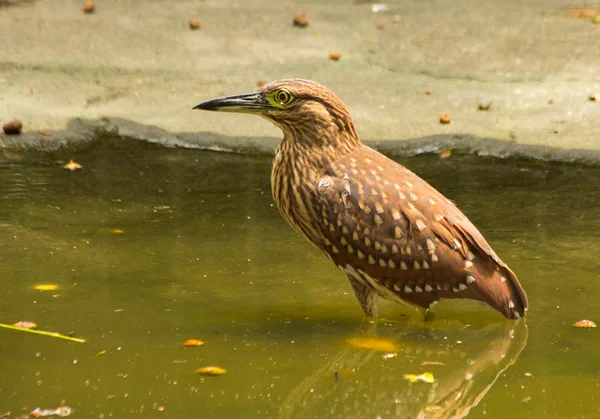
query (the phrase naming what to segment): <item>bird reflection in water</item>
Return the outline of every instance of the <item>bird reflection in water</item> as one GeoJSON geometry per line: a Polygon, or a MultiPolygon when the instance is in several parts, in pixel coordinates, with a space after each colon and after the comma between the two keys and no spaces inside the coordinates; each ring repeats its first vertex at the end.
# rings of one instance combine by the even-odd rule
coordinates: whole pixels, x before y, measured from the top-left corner
{"type": "MultiPolygon", "coordinates": [[[[397,343],[399,349],[396,357],[385,357],[383,352],[373,349],[346,347],[319,369],[304,379],[287,397],[280,410],[279,418],[308,417],[323,417],[323,412],[327,412],[327,417],[387,417],[391,416],[421,418],[461,418],[467,416],[472,408],[478,405],[504,371],[515,362],[526,345],[528,334],[527,324],[520,322],[509,324],[503,322],[480,327],[466,326],[455,321],[433,326],[423,322],[392,327],[398,327],[389,340],[397,343]],[[419,382],[412,383],[402,377],[408,373],[420,374],[426,371],[432,373],[435,381],[431,384],[419,382]]],[[[374,324],[365,324],[359,331],[359,335],[373,337],[374,324]]]]}

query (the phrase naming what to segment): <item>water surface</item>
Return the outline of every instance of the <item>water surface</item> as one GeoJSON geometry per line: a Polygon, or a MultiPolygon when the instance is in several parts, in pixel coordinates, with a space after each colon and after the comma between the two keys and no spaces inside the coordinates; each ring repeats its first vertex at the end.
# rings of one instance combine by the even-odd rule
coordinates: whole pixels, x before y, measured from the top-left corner
{"type": "Polygon", "coordinates": [[[0,329],[0,413],[11,410],[14,417],[39,407],[54,408],[64,404],[75,409],[74,417],[99,418],[281,417],[292,418],[461,417],[595,417],[600,415],[600,351],[598,329],[575,329],[572,324],[583,317],[600,321],[600,239],[600,168],[454,155],[448,160],[429,155],[399,160],[457,203],[519,277],[530,298],[530,310],[526,322],[509,322],[491,309],[471,302],[440,302],[431,321],[424,322],[421,313],[393,303],[382,302],[378,325],[365,322],[345,276],[285,224],[270,198],[270,158],[162,148],[141,142],[106,137],[84,152],[72,154],[8,154],[0,159],[0,322],[34,321],[43,329],[86,338],[86,344],[0,329]],[[377,337],[397,345],[397,358],[383,359],[383,352],[349,346],[345,339],[355,336],[377,337]],[[195,374],[196,368],[213,364],[228,369],[224,376],[203,378],[195,374]],[[436,383],[409,383],[403,375],[433,372],[436,383]],[[71,157],[85,167],[76,173],[62,170],[60,166],[71,157]],[[182,342],[192,337],[208,342],[200,348],[183,348],[182,342]],[[42,292],[34,289],[36,284],[57,284],[59,290],[42,292]]]}

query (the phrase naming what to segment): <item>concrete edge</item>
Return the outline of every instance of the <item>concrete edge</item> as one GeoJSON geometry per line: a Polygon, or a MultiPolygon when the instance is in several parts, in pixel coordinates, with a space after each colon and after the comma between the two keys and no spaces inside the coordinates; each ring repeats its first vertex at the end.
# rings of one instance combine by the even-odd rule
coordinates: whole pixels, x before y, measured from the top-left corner
{"type": "MultiPolygon", "coordinates": [[[[88,120],[76,118],[70,121],[65,130],[53,130],[23,133],[18,135],[0,135],[0,149],[21,152],[27,151],[48,152],[85,150],[104,137],[119,137],[144,141],[167,147],[176,147],[256,155],[272,155],[281,138],[269,137],[253,137],[249,138],[231,137],[209,132],[183,133],[172,133],[157,127],[145,125],[119,118],[104,118],[97,120],[88,120]]],[[[578,164],[589,166],[600,166],[600,151],[577,149],[561,149],[548,146],[526,145],[490,138],[477,138],[468,134],[453,134],[449,135],[435,135],[406,140],[367,141],[365,143],[383,153],[392,156],[413,156],[426,153],[438,153],[448,149],[456,153],[503,158],[529,159],[545,161],[578,164]]]]}

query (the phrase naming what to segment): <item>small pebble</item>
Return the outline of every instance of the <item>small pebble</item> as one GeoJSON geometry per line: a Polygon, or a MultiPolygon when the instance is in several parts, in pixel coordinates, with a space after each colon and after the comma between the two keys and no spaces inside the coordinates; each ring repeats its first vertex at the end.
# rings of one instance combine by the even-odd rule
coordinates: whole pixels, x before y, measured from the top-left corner
{"type": "Polygon", "coordinates": [[[260,87],[264,86],[265,83],[264,80],[258,80],[257,82],[257,86],[260,87]]]}
{"type": "Polygon", "coordinates": [[[381,30],[385,29],[384,28],[384,27],[383,23],[379,22],[377,22],[376,25],[376,29],[381,30]]]}
{"type": "Polygon", "coordinates": [[[482,99],[484,100],[480,100],[478,104],[478,109],[481,111],[488,111],[490,108],[492,104],[492,100],[486,99],[482,99]]]}
{"type": "Polygon", "coordinates": [[[600,94],[598,93],[593,93],[595,94],[590,94],[589,99],[590,101],[599,102],[600,102],[600,94]]]}
{"type": "Polygon", "coordinates": [[[341,55],[340,51],[336,50],[334,50],[330,52],[329,58],[334,61],[338,61],[341,57],[341,55]]]}
{"type": "Polygon", "coordinates": [[[393,22],[394,24],[398,24],[402,23],[402,17],[398,14],[397,14],[393,16],[393,22]]]}
{"type": "Polygon", "coordinates": [[[302,12],[298,12],[294,17],[293,20],[293,24],[295,27],[299,27],[304,28],[309,26],[309,21],[306,13],[302,12]]]}
{"type": "Polygon", "coordinates": [[[439,119],[440,123],[445,124],[449,124],[451,121],[451,119],[449,115],[444,113],[445,114],[441,114],[439,119]]]}
{"type": "Polygon", "coordinates": [[[199,29],[200,27],[200,23],[199,18],[195,17],[194,17],[189,20],[189,25],[190,29],[195,30],[199,29]]]}
{"type": "Polygon", "coordinates": [[[431,89],[427,89],[425,93],[428,95],[431,95],[432,94],[432,90],[431,89]]]}
{"type": "Polygon", "coordinates": [[[3,129],[4,133],[9,135],[20,134],[20,133],[22,129],[22,122],[18,120],[13,120],[8,122],[3,125],[3,129]]]}
{"type": "Polygon", "coordinates": [[[95,4],[93,0],[89,0],[84,3],[83,10],[85,13],[90,14],[95,12],[95,4]]]}

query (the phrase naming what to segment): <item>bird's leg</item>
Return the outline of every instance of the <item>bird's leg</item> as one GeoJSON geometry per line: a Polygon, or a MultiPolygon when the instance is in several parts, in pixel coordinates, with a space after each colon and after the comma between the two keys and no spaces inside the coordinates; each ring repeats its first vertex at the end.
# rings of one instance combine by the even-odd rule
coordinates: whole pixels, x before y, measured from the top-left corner
{"type": "Polygon", "coordinates": [[[361,282],[349,274],[348,276],[351,284],[355,294],[361,305],[361,307],[366,316],[374,318],[377,317],[378,310],[377,299],[378,295],[376,291],[361,282]]]}

